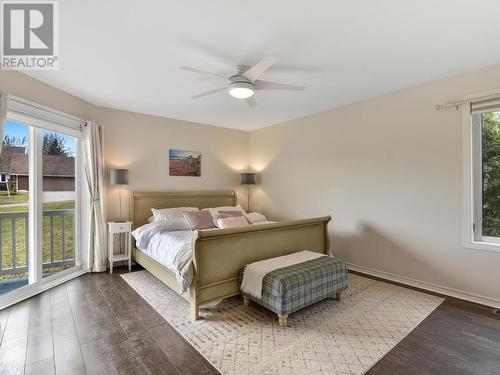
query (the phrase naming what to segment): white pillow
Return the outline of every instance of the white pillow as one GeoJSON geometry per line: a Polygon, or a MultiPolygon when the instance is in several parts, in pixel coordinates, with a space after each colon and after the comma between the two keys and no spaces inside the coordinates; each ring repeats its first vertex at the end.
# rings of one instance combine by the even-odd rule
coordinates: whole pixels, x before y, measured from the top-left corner
{"type": "Polygon", "coordinates": [[[241,227],[250,225],[249,223],[244,216],[237,216],[239,217],[235,217],[219,218],[217,221],[218,227],[222,229],[229,228],[241,227]]]}
{"type": "Polygon", "coordinates": [[[253,212],[246,214],[247,219],[253,224],[259,222],[263,221],[267,221],[267,219],[263,214],[256,212],[253,212]]]}
{"type": "Polygon", "coordinates": [[[242,212],[242,214],[246,216],[246,213],[238,203],[236,206],[224,206],[218,207],[201,209],[204,210],[208,210],[212,216],[213,218],[218,217],[218,212],[221,211],[237,211],[242,212]]]}
{"type": "Polygon", "coordinates": [[[166,208],[158,209],[152,208],[151,210],[153,214],[154,220],[155,221],[162,220],[166,220],[173,215],[178,215],[182,216],[182,212],[185,211],[196,211],[200,210],[196,207],[177,207],[173,208],[166,208]]]}
{"type": "Polygon", "coordinates": [[[179,208],[174,208],[156,209],[152,208],[151,210],[153,214],[154,221],[164,221],[168,222],[169,230],[175,231],[176,230],[188,230],[190,229],[188,224],[182,213],[185,211],[198,211],[199,209],[195,207],[177,207],[179,208]]]}

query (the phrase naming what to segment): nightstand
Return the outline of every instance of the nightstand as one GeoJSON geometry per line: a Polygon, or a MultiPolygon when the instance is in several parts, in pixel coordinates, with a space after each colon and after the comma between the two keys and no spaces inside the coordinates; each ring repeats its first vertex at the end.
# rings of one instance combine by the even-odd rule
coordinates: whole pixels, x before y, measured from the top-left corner
{"type": "Polygon", "coordinates": [[[132,222],[128,221],[123,222],[108,222],[108,253],[110,269],[110,273],[114,272],[113,271],[113,263],[117,261],[121,261],[128,260],[129,272],[131,269],[132,237],[131,234],[132,222]],[[114,254],[114,238],[116,234],[121,234],[126,233],[125,250],[125,254],[114,254]]]}

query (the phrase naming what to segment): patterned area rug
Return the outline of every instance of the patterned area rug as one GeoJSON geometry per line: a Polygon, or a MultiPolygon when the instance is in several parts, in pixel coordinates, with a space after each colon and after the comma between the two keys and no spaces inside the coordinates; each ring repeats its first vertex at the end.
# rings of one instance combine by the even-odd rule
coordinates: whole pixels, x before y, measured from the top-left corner
{"type": "Polygon", "coordinates": [[[201,320],[192,322],[189,318],[189,304],[146,270],[122,275],[124,279],[182,335],[195,348],[223,374],[363,374],[408,334],[442,302],[441,298],[355,275],[349,274],[349,288],[344,292],[342,301],[327,300],[289,315],[289,327],[279,327],[277,316],[254,303],[247,307],[243,305],[241,297],[235,297],[225,300],[214,308],[201,310],[201,320]]]}

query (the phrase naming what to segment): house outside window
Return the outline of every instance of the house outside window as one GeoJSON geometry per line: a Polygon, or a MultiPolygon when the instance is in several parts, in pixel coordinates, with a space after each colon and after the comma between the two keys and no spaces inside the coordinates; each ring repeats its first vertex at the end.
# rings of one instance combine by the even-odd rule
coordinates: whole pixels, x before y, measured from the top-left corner
{"type": "MultiPolygon", "coordinates": [[[[29,191],[29,158],[25,147],[3,145],[0,156],[0,182],[8,182],[10,190],[14,192],[21,191],[29,191]]],[[[75,187],[75,162],[74,157],[62,155],[43,155],[43,184],[51,191],[74,191],[75,187]]],[[[0,186],[4,191],[5,187],[0,186]]]]}

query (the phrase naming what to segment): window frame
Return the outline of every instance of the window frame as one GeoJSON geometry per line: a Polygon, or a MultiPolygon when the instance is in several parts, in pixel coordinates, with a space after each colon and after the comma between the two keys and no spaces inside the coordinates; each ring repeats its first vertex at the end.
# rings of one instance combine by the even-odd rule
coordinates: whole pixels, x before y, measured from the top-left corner
{"type": "MultiPolygon", "coordinates": [[[[479,120],[480,113],[472,113],[472,102],[468,105],[464,105],[462,109],[462,113],[464,129],[464,149],[465,201],[464,240],[464,246],[468,248],[487,251],[500,252],[500,238],[485,236],[482,235],[482,222],[483,218],[482,205],[482,153],[481,124],[479,120]]],[[[489,109],[486,111],[492,111],[495,109],[489,109]]]]}
{"type": "Polygon", "coordinates": [[[83,234],[87,232],[86,218],[89,214],[86,206],[88,195],[83,188],[83,175],[82,130],[83,120],[60,111],[14,96],[9,96],[7,119],[26,124],[29,128],[29,146],[31,151],[29,161],[30,176],[29,223],[31,228],[28,239],[30,248],[35,250],[29,252],[29,284],[25,286],[12,291],[0,297],[0,309],[1,309],[44,291],[89,271],[85,251],[89,242],[83,234]],[[44,130],[52,131],[76,137],[75,162],[75,209],[78,214],[75,217],[75,236],[73,244],[74,248],[75,265],[70,268],[42,278],[42,179],[41,134],[44,130]]]}

